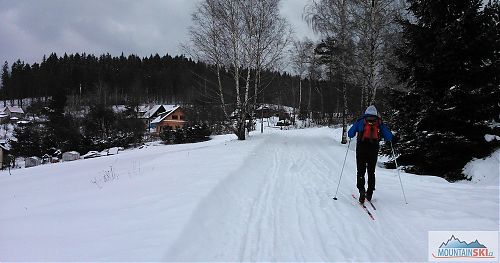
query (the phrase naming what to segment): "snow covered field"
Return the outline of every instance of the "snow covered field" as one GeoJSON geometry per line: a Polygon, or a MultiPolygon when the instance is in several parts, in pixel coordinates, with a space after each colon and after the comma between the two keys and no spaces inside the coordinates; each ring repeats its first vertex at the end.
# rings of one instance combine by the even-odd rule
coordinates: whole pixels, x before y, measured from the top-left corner
{"type": "Polygon", "coordinates": [[[490,179],[452,184],[436,177],[401,174],[409,205],[404,203],[396,171],[377,167],[377,190],[374,195],[374,203],[377,207],[373,222],[350,195],[355,192],[355,144],[351,144],[337,202],[332,200],[347,146],[339,143],[340,131],[326,128],[283,131],[268,129],[264,135],[255,132],[248,141],[238,142],[233,135],[219,136],[208,142],[183,145],[160,145],[127,151],[114,156],[42,166],[0,173],[0,261],[242,261],[427,261],[427,235],[430,230],[499,230],[499,213],[498,156],[469,165],[467,169],[490,179]]]}

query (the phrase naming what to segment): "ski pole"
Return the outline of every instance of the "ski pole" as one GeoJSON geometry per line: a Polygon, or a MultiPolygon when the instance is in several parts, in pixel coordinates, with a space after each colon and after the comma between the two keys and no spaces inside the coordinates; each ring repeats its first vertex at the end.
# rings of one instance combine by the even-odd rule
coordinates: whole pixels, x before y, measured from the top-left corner
{"type": "Polygon", "coordinates": [[[396,157],[395,155],[393,145],[391,140],[391,147],[394,160],[400,183],[403,195],[405,203],[408,204],[408,202],[407,202],[403,186],[401,178],[400,173],[397,162],[396,157]]]}
{"type": "Polygon", "coordinates": [[[335,195],[333,199],[336,200],[337,200],[337,195],[340,184],[341,181],[344,168],[347,156],[351,139],[349,139],[348,145],[342,167],[339,181],[337,187],[335,195]]]}

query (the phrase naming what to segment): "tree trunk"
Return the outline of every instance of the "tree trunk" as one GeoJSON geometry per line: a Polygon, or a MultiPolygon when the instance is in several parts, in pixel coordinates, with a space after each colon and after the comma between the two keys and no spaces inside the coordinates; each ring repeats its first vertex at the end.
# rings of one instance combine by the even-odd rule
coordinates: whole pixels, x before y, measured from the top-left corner
{"type": "Polygon", "coordinates": [[[298,116],[300,116],[301,112],[302,96],[302,78],[300,78],[299,83],[299,96],[298,111],[298,116]]]}
{"type": "Polygon", "coordinates": [[[309,114],[308,126],[310,127],[311,126],[312,116],[311,102],[312,88],[312,82],[311,84],[312,80],[310,79],[309,78],[309,83],[308,106],[307,105],[308,109],[307,110],[309,114]]]}
{"type": "Polygon", "coordinates": [[[343,82],[342,92],[343,98],[343,108],[342,127],[342,138],[341,143],[346,145],[347,141],[347,99],[346,84],[344,79],[343,82]]]}
{"type": "Polygon", "coordinates": [[[245,114],[241,111],[240,110],[240,115],[237,122],[237,128],[235,132],[235,133],[237,136],[238,140],[244,140],[246,139],[246,135],[245,128],[246,130],[245,116],[244,118],[245,114]]]}

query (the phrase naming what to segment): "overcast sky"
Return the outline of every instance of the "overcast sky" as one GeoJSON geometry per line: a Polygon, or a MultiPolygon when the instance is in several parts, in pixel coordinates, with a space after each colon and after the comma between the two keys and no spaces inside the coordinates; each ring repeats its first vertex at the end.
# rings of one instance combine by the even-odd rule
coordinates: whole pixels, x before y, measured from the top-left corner
{"type": "MultiPolygon", "coordinates": [[[[168,53],[172,55],[182,54],[181,44],[188,40],[187,29],[190,24],[191,14],[198,0],[0,0],[0,62],[8,61],[10,66],[15,60],[20,59],[30,63],[40,62],[44,54],[55,52],[60,56],[65,53],[83,52],[96,54],[109,53],[113,55],[120,55],[122,51],[127,55],[132,53],[144,56],[157,53],[161,55],[168,53]]],[[[302,19],[302,13],[307,0],[282,0],[281,11],[293,26],[297,36],[314,38],[314,35],[302,19]]]]}

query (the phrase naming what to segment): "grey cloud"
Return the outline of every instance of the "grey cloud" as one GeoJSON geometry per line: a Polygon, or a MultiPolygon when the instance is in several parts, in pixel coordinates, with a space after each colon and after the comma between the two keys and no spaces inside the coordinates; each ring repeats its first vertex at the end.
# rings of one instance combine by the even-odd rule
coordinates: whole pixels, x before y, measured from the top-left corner
{"type": "MultiPolygon", "coordinates": [[[[174,55],[182,53],[180,45],[188,40],[187,31],[190,24],[191,14],[198,0],[46,0],[0,0],[0,62],[7,60],[11,63],[19,58],[28,62],[40,61],[43,55],[55,52],[61,55],[65,52],[69,53],[82,52],[98,54],[109,52],[113,55],[118,55],[122,52],[129,54],[133,53],[143,56],[156,53],[163,54],[168,53],[174,55]]],[[[290,21],[299,36],[311,36],[311,32],[301,18],[305,0],[283,0],[282,5],[282,12],[290,21]]]]}
{"type": "Polygon", "coordinates": [[[301,39],[305,37],[312,39],[316,39],[317,37],[312,31],[307,24],[302,18],[303,13],[305,5],[310,1],[308,0],[283,0],[281,3],[281,14],[288,18],[293,27],[297,37],[301,39]]]}

